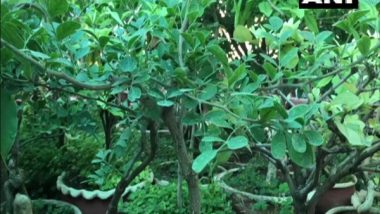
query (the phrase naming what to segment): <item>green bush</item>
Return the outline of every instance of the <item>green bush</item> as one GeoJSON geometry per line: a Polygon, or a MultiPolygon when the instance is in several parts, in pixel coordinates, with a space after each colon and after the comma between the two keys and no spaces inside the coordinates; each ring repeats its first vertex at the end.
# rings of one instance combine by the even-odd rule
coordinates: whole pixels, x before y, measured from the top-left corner
{"type": "Polygon", "coordinates": [[[268,162],[264,161],[261,157],[256,157],[246,168],[240,171],[236,174],[232,174],[228,175],[225,179],[226,183],[231,186],[238,189],[256,194],[269,195],[279,196],[282,195],[289,195],[289,188],[286,182],[279,180],[281,179],[274,178],[269,182],[266,181],[266,176],[267,166],[268,162]]]}
{"type": "Polygon", "coordinates": [[[59,157],[59,150],[53,142],[44,142],[35,142],[24,145],[21,150],[22,152],[20,156],[19,163],[20,168],[24,170],[25,180],[25,185],[29,193],[32,198],[47,197],[54,195],[55,188],[57,176],[59,175],[62,170],[61,165],[55,164],[51,161],[57,158],[57,153],[59,157]]]}
{"type": "Polygon", "coordinates": [[[83,186],[82,182],[87,175],[95,171],[95,167],[91,162],[95,157],[100,148],[105,144],[94,137],[86,136],[74,141],[70,142],[66,144],[62,147],[60,155],[56,157],[53,161],[55,164],[60,165],[60,169],[61,168],[68,173],[67,174],[65,182],[76,187],[81,187],[83,186]]]}
{"type": "Polygon", "coordinates": [[[71,207],[67,206],[60,206],[56,204],[54,204],[46,203],[45,201],[41,200],[37,200],[33,201],[33,213],[36,214],[75,214],[74,210],[71,207]]]}
{"type": "MultiPolygon", "coordinates": [[[[144,187],[144,188],[133,193],[129,197],[129,201],[121,205],[120,210],[124,213],[131,213],[138,214],[147,213],[164,214],[168,213],[177,214],[186,214],[190,212],[186,209],[178,209],[176,204],[177,200],[176,194],[177,188],[175,183],[171,183],[166,186],[149,185],[144,187]]],[[[214,184],[210,184],[208,187],[202,187],[202,208],[201,213],[232,213],[232,207],[227,197],[226,193],[224,193],[222,189],[214,184]]],[[[183,185],[183,195],[184,207],[188,207],[189,203],[187,188],[183,185]]]]}
{"type": "Polygon", "coordinates": [[[25,185],[32,198],[49,197],[53,197],[56,193],[56,178],[64,171],[68,172],[67,181],[71,183],[79,182],[78,178],[87,174],[94,169],[93,168],[91,161],[94,157],[97,151],[102,145],[90,137],[85,140],[77,140],[68,142],[62,147],[58,148],[55,142],[41,140],[24,145],[21,149],[20,161],[20,168],[24,170],[25,178],[25,185]]]}

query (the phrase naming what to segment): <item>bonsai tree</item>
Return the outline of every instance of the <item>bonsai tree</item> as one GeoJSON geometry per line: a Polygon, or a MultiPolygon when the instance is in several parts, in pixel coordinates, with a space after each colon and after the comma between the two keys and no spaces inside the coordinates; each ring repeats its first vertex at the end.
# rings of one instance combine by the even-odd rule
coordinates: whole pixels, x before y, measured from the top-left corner
{"type": "Polygon", "coordinates": [[[115,213],[123,190],[153,159],[159,142],[157,131],[159,125],[167,127],[173,139],[181,175],[187,183],[191,213],[200,213],[201,196],[197,174],[224,151],[246,149],[261,153],[286,176],[296,213],[308,213],[325,191],[341,178],[362,168],[362,162],[380,149],[379,128],[376,122],[379,109],[378,68],[379,64],[378,21],[378,12],[370,1],[362,1],[359,10],[347,14],[346,11],[315,11],[297,9],[297,1],[222,1],[123,1],[87,3],[88,2],[44,1],[40,4],[23,3],[15,5],[8,2],[2,2],[1,36],[2,54],[2,88],[23,90],[37,85],[79,97],[82,101],[90,100],[106,109],[113,108],[112,114],[122,117],[124,125],[132,124],[141,130],[141,144],[117,188],[110,204],[108,213],[115,213]],[[336,153],[346,153],[346,158],[336,168],[335,174],[331,174],[325,182],[319,183],[321,173],[336,153]],[[128,94],[127,100],[109,99],[124,92],[128,94]],[[307,201],[307,196],[314,188],[316,193],[307,201]],[[336,14],[345,14],[340,20],[333,18],[336,14]],[[185,139],[184,129],[191,130],[185,139]]]}
{"type": "MultiPolygon", "coordinates": [[[[361,1],[360,9],[343,17],[332,25],[316,18],[325,15],[332,16],[331,12],[321,11],[316,12],[296,9],[294,2],[274,4],[270,2],[261,2],[258,7],[258,21],[253,24],[248,9],[254,7],[253,2],[235,1],[232,5],[235,10],[233,31],[228,33],[239,43],[237,47],[244,46],[243,42],[251,44],[252,51],[243,51],[239,61],[235,61],[235,71],[226,74],[215,90],[218,95],[204,102],[214,107],[215,111],[207,112],[210,126],[230,127],[231,131],[225,135],[219,132],[204,133],[201,144],[201,154],[194,160],[193,169],[198,173],[211,161],[215,158],[220,150],[248,147],[253,151],[260,152],[284,174],[290,189],[295,213],[311,213],[319,199],[325,192],[344,176],[363,170],[363,162],[380,150],[378,119],[380,98],[378,84],[379,49],[377,24],[379,17],[374,2],[361,1]],[[333,173],[328,175],[326,181],[321,181],[321,173],[327,167],[333,168],[333,173]],[[337,166],[332,160],[340,153],[344,158],[337,166]],[[220,147],[211,146],[216,142],[223,142],[220,147]],[[314,194],[307,200],[307,196],[314,189],[314,194]],[[224,112],[216,111],[219,106],[224,112]],[[366,14],[359,18],[358,14],[366,14]]],[[[220,17],[220,23],[231,23],[228,16],[220,17]]],[[[218,7],[228,7],[228,2],[218,7]]]]}

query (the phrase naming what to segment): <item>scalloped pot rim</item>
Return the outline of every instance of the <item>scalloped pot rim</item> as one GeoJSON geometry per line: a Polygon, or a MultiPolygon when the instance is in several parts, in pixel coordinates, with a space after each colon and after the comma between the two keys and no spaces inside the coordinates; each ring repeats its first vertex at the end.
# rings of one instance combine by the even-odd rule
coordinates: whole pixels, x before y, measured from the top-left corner
{"type": "MultiPolygon", "coordinates": [[[[83,198],[87,200],[92,200],[90,199],[98,198],[102,200],[106,200],[112,196],[115,191],[115,189],[107,190],[109,191],[94,190],[78,189],[67,186],[63,181],[66,174],[64,171],[60,176],[58,176],[56,184],[58,190],[62,192],[61,193],[65,195],[69,195],[74,198],[82,197],[83,198]]],[[[147,181],[143,181],[139,183],[132,186],[128,186],[124,191],[122,195],[123,196],[130,192],[134,192],[145,185],[146,182],[153,182],[153,173],[151,173],[151,175],[147,181]]]]}

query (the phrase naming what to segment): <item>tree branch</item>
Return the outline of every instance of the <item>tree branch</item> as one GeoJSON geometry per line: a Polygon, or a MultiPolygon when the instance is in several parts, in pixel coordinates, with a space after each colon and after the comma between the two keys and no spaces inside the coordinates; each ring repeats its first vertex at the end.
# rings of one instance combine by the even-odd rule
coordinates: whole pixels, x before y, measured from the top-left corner
{"type": "MultiPolygon", "coordinates": [[[[127,171],[122,179],[117,186],[113,197],[109,205],[108,209],[107,214],[116,214],[117,212],[118,207],[118,203],[121,198],[122,194],[124,190],[133,180],[136,177],[140,174],[153,159],[155,155],[157,149],[158,141],[158,136],[157,127],[155,123],[151,121],[150,121],[148,125],[148,127],[150,131],[150,151],[145,159],[136,169],[132,170],[132,168],[134,164],[132,163],[130,167],[127,171]]],[[[140,156],[141,152],[138,152],[132,161],[136,162],[137,158],[140,156]]],[[[142,132],[142,141],[145,141],[145,136],[144,138],[145,134],[147,134],[142,132]]],[[[145,142],[140,143],[145,144],[145,142]]],[[[141,145],[141,149],[142,147],[144,145],[141,145]]]]}
{"type": "MultiPolygon", "coordinates": [[[[332,71],[332,72],[313,78],[312,78],[305,83],[291,84],[279,84],[271,86],[266,87],[265,89],[268,90],[278,88],[298,88],[309,84],[316,81],[320,80],[329,76],[332,76],[337,74],[343,71],[348,68],[351,68],[358,65],[366,60],[370,54],[369,54],[365,56],[363,55],[361,55],[357,60],[346,66],[339,67],[332,71]]],[[[368,52],[373,53],[378,53],[376,52],[380,47],[380,43],[378,43],[368,52]]],[[[355,74],[357,72],[356,70],[355,74]]]]}
{"type": "Polygon", "coordinates": [[[108,90],[112,88],[112,84],[96,85],[84,83],[79,81],[63,72],[57,72],[47,68],[37,61],[31,57],[26,55],[14,46],[6,41],[2,39],[1,40],[1,44],[8,48],[10,50],[15,54],[25,60],[29,62],[36,67],[41,71],[45,71],[48,75],[53,76],[57,78],[65,80],[70,83],[73,84],[74,87],[92,90],[108,90]]]}
{"type": "Polygon", "coordinates": [[[189,0],[183,3],[186,5],[184,6],[185,10],[184,18],[182,22],[181,27],[179,31],[178,51],[178,56],[179,64],[181,68],[184,68],[185,66],[183,59],[183,43],[184,39],[182,35],[185,31],[188,23],[188,10],[190,3],[190,1],[189,0]]]}
{"type": "Polygon", "coordinates": [[[309,208],[310,207],[317,203],[320,197],[340,179],[347,175],[357,167],[361,162],[367,158],[372,156],[376,152],[380,151],[380,141],[376,141],[369,147],[360,152],[356,151],[352,152],[346,159],[337,166],[337,171],[327,179],[327,181],[316,189],[315,193],[312,197],[308,203],[309,208]]]}

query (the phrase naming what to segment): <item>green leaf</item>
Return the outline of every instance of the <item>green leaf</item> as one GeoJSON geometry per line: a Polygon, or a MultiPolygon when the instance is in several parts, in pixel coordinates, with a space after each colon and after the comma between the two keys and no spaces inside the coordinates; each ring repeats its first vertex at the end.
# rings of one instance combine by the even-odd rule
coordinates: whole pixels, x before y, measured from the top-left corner
{"type": "Polygon", "coordinates": [[[238,81],[244,78],[247,74],[247,72],[244,64],[242,64],[233,72],[232,73],[228,78],[228,83],[229,87],[233,88],[233,87],[237,81],[238,81]]]}
{"type": "Polygon", "coordinates": [[[280,61],[280,65],[283,67],[291,68],[295,67],[298,62],[298,48],[293,48],[287,52],[284,56],[281,56],[280,61]],[[296,61],[296,63],[293,62],[296,61]]]}
{"type": "Polygon", "coordinates": [[[278,113],[284,118],[287,118],[288,116],[288,114],[285,108],[282,104],[277,101],[274,101],[274,105],[275,109],[277,112],[278,113]]]}
{"type": "Polygon", "coordinates": [[[202,122],[202,117],[198,114],[194,112],[188,112],[182,119],[182,123],[185,125],[195,125],[201,122],[202,122]]]}
{"type": "MultiPolygon", "coordinates": [[[[118,94],[125,90],[125,88],[120,86],[116,86],[118,87],[114,87],[111,92],[111,95],[118,94]]],[[[86,76],[87,80],[82,80],[79,78],[77,77],[80,77],[78,73],[78,76],[75,78],[79,81],[88,81],[88,78],[86,74],[86,76]]]]}
{"type": "Polygon", "coordinates": [[[309,111],[310,110],[309,105],[305,104],[300,104],[295,106],[290,109],[288,116],[289,119],[294,119],[303,118],[301,119],[305,120],[304,118],[305,116],[309,111]]]}
{"type": "Polygon", "coordinates": [[[288,28],[284,29],[284,27],[282,31],[281,29],[281,35],[280,33],[279,41],[280,43],[284,43],[287,39],[293,35],[295,30],[291,28],[288,28]]]}
{"type": "Polygon", "coordinates": [[[231,126],[225,119],[219,118],[211,118],[213,119],[209,119],[209,122],[213,124],[218,127],[227,128],[231,128],[231,126]]]}
{"type": "Polygon", "coordinates": [[[248,139],[244,136],[235,136],[237,137],[233,137],[228,140],[227,140],[226,144],[227,143],[228,148],[234,150],[242,148],[247,146],[248,144],[248,139]]]}
{"type": "Polygon", "coordinates": [[[259,75],[257,79],[254,83],[250,83],[242,88],[242,92],[244,93],[248,93],[248,95],[252,95],[252,91],[253,92],[258,88],[260,87],[262,83],[266,78],[266,76],[264,75],[259,75]]]}
{"type": "Polygon", "coordinates": [[[244,26],[240,25],[237,25],[234,30],[233,35],[234,39],[239,42],[249,42],[253,40],[253,37],[249,29],[244,26]]]}
{"type": "Polygon", "coordinates": [[[90,47],[88,46],[84,46],[86,47],[80,48],[74,53],[75,57],[75,60],[77,60],[87,55],[87,53],[88,55],[90,51],[90,47]]]}
{"type": "Polygon", "coordinates": [[[269,18],[269,22],[272,27],[273,30],[276,31],[280,29],[282,27],[283,23],[282,19],[276,16],[273,16],[269,18]]]}
{"type": "Polygon", "coordinates": [[[300,153],[302,153],[306,152],[307,146],[304,138],[303,135],[299,134],[298,135],[297,133],[292,135],[292,145],[295,150],[296,151],[300,153]]]}
{"type": "Polygon", "coordinates": [[[286,155],[286,140],[285,136],[282,132],[278,132],[273,136],[271,144],[271,152],[274,158],[279,159],[284,159],[286,155]]]}
{"type": "Polygon", "coordinates": [[[201,153],[209,150],[213,150],[213,143],[211,142],[201,141],[199,145],[199,150],[201,153]]]}
{"type": "Polygon", "coordinates": [[[120,25],[123,26],[123,23],[121,19],[120,18],[119,14],[117,12],[109,11],[109,13],[114,20],[120,25]]]}
{"type": "Polygon", "coordinates": [[[224,142],[224,140],[218,137],[214,136],[207,136],[203,137],[201,141],[206,142],[224,142]]]}
{"type": "Polygon", "coordinates": [[[1,119],[0,117],[1,123],[1,128],[0,126],[1,134],[1,157],[5,160],[10,150],[11,149],[15,139],[17,130],[17,108],[15,102],[11,97],[11,95],[7,90],[2,87],[1,88],[1,119]]]}
{"type": "Polygon", "coordinates": [[[163,99],[164,97],[164,96],[161,91],[157,90],[156,90],[152,89],[154,90],[149,90],[148,93],[151,97],[153,97],[157,99],[163,99]]]}
{"type": "Polygon", "coordinates": [[[170,100],[160,100],[162,101],[158,101],[157,103],[159,106],[168,107],[175,105],[174,104],[174,102],[170,100]]]}
{"type": "Polygon", "coordinates": [[[359,50],[363,55],[367,55],[368,54],[370,50],[371,42],[370,38],[367,36],[363,36],[358,42],[357,47],[358,45],[359,50]]]}
{"type": "Polygon", "coordinates": [[[267,1],[264,1],[259,4],[259,8],[260,12],[267,16],[268,17],[272,14],[273,10],[271,6],[267,1]]]}
{"type": "Polygon", "coordinates": [[[354,110],[358,108],[363,104],[363,100],[359,97],[353,93],[347,90],[337,96],[332,100],[331,105],[339,105],[348,110],[349,111],[354,110]]]}
{"type": "Polygon", "coordinates": [[[303,122],[304,125],[319,109],[319,105],[317,104],[299,104],[301,105],[297,105],[291,108],[289,112],[289,117],[287,118],[303,122]],[[302,120],[299,120],[300,119],[302,120]]]}
{"type": "Polygon", "coordinates": [[[99,44],[101,48],[104,48],[107,43],[109,42],[110,38],[107,36],[100,36],[99,39],[99,44]]]}
{"type": "Polygon", "coordinates": [[[32,56],[33,56],[40,59],[45,60],[50,58],[51,57],[45,54],[40,52],[29,50],[32,56]]]}
{"type": "Polygon", "coordinates": [[[313,166],[315,163],[315,151],[314,153],[313,148],[310,144],[306,144],[306,151],[303,153],[297,152],[293,146],[289,136],[287,136],[287,144],[289,156],[292,161],[298,165],[305,168],[309,168],[313,166]]]}
{"type": "Polygon", "coordinates": [[[193,171],[197,173],[201,172],[206,166],[209,163],[216,157],[217,153],[217,151],[215,150],[207,150],[203,152],[198,156],[197,156],[193,162],[192,167],[193,171]]]}
{"type": "Polygon", "coordinates": [[[226,54],[222,48],[220,46],[216,45],[212,45],[207,48],[209,52],[210,51],[223,65],[228,65],[228,59],[226,54]]]}
{"type": "Polygon", "coordinates": [[[55,17],[58,16],[63,15],[68,11],[69,7],[69,5],[67,1],[65,0],[47,0],[46,3],[48,4],[46,4],[48,12],[51,17],[55,17]]]}
{"type": "Polygon", "coordinates": [[[316,42],[317,44],[320,43],[324,42],[326,39],[332,35],[332,32],[330,31],[323,31],[317,35],[316,38],[316,42]]]}
{"type": "Polygon", "coordinates": [[[61,24],[57,27],[57,39],[60,40],[61,40],[71,35],[76,32],[76,30],[80,28],[81,26],[78,22],[72,21],[68,21],[61,24]]]}
{"type": "Polygon", "coordinates": [[[319,132],[310,130],[311,131],[304,131],[304,136],[306,137],[307,141],[310,145],[317,146],[318,146],[322,145],[324,141],[323,142],[323,138],[322,136],[319,132]]]}
{"type": "Polygon", "coordinates": [[[130,72],[134,71],[137,67],[137,63],[135,59],[131,57],[128,57],[120,61],[119,66],[120,70],[124,72],[130,72]]]}
{"type": "MultiPolygon", "coordinates": [[[[296,121],[297,120],[291,119],[287,118],[289,119],[284,120],[284,121],[286,124],[288,128],[293,129],[301,129],[303,127],[301,123],[296,121]]],[[[301,121],[303,121],[302,119],[301,121]]]]}
{"type": "Polygon", "coordinates": [[[313,12],[309,10],[307,10],[306,9],[304,18],[306,26],[314,33],[317,34],[319,32],[318,25],[318,24],[315,17],[313,12]]]}
{"type": "Polygon", "coordinates": [[[22,75],[31,80],[33,79],[33,69],[31,63],[27,61],[26,61],[22,63],[22,75]]]}
{"type": "Polygon", "coordinates": [[[274,79],[276,75],[277,71],[276,67],[274,67],[271,63],[265,62],[263,66],[263,67],[267,74],[271,79],[274,79]]]}
{"type": "Polygon", "coordinates": [[[171,98],[183,95],[184,92],[180,90],[174,89],[170,90],[169,90],[167,94],[167,98],[171,98]]]}
{"type": "Polygon", "coordinates": [[[364,130],[365,124],[360,120],[359,115],[355,114],[357,115],[347,115],[344,120],[343,125],[339,120],[335,120],[335,122],[339,130],[346,138],[351,145],[356,146],[368,146],[372,143],[371,142],[367,140],[364,134],[364,130]]]}
{"type": "Polygon", "coordinates": [[[199,97],[199,99],[204,100],[206,100],[204,101],[214,98],[217,93],[217,87],[214,85],[208,85],[201,93],[199,97]]]}
{"type": "Polygon", "coordinates": [[[334,76],[330,76],[326,77],[320,80],[317,85],[316,87],[321,88],[325,86],[330,83],[333,77],[334,76]]]}
{"type": "Polygon", "coordinates": [[[23,48],[24,46],[24,39],[20,33],[20,31],[18,27],[15,23],[11,22],[5,22],[1,21],[1,26],[0,24],[1,32],[1,38],[7,41],[13,45],[18,48],[23,48]]]}
{"type": "Polygon", "coordinates": [[[142,93],[140,88],[138,87],[134,87],[135,86],[131,87],[131,88],[128,93],[128,101],[129,99],[132,103],[133,102],[140,98],[142,93]]]}

